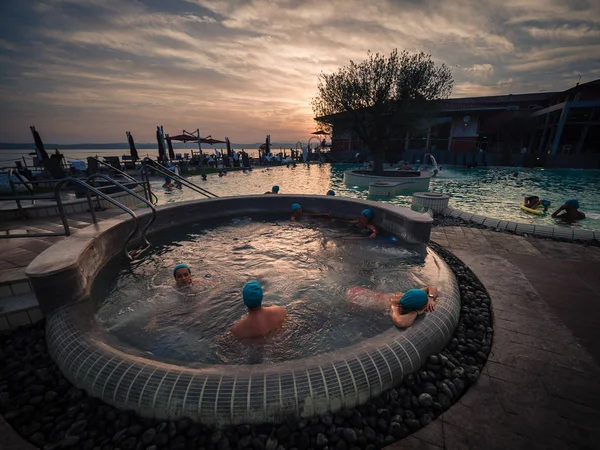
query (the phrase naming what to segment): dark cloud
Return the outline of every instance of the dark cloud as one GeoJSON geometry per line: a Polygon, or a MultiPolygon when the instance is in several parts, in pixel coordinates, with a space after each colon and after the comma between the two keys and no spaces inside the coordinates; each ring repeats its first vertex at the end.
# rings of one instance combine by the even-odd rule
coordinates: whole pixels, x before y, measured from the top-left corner
{"type": "Polygon", "coordinates": [[[125,128],[136,132],[136,139],[153,141],[154,125],[161,123],[168,129],[198,128],[214,136],[227,136],[238,141],[261,141],[268,132],[277,140],[303,140],[313,128],[310,100],[314,96],[319,72],[331,72],[351,60],[363,60],[367,50],[386,53],[395,48],[430,52],[436,61],[448,64],[454,71],[456,96],[485,95],[564,89],[573,85],[581,75],[586,82],[600,75],[600,1],[529,0],[377,1],[347,0],[289,0],[273,2],[268,0],[173,0],[64,0],[42,1],[25,0],[0,4],[0,96],[3,106],[0,141],[29,141],[27,125],[36,124],[49,140],[69,142],[122,140],[125,128]]]}

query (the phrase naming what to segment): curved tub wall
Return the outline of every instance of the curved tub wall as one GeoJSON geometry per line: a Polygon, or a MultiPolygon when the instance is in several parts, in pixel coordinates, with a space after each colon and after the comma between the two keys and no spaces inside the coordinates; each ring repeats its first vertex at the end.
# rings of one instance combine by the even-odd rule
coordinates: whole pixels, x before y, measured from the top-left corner
{"type": "MultiPolygon", "coordinates": [[[[46,250],[27,269],[42,309],[47,315],[47,342],[50,353],[67,378],[90,394],[118,407],[135,410],[142,415],[163,418],[190,417],[203,423],[221,426],[229,424],[276,422],[287,416],[308,417],[358,405],[399,383],[402,377],[419,369],[428,355],[442,349],[453,333],[459,318],[460,302],[458,287],[453,275],[444,262],[428,250],[438,269],[438,283],[441,293],[435,312],[428,314],[407,330],[399,330],[394,327],[379,335],[355,345],[328,354],[277,364],[242,366],[223,365],[187,367],[169,363],[136,352],[126,353],[121,345],[110,345],[112,337],[101,331],[93,330],[92,313],[82,314],[91,284],[101,267],[121,250],[124,238],[132,225],[131,220],[123,216],[84,229],[46,250]]],[[[374,211],[376,225],[424,245],[428,242],[432,218],[406,209],[363,201],[323,196],[271,196],[265,195],[186,202],[159,208],[153,232],[196,220],[267,212],[288,214],[291,203],[298,201],[308,211],[329,211],[336,216],[355,217],[367,206],[374,211]]]]}
{"type": "MultiPolygon", "coordinates": [[[[298,202],[308,211],[327,211],[338,217],[356,218],[366,206],[374,211],[374,223],[384,229],[395,234],[412,243],[425,244],[429,242],[432,220],[429,216],[406,209],[374,202],[328,196],[281,195],[262,195],[258,196],[243,196],[183,202],[158,208],[156,221],[152,226],[149,234],[176,226],[196,221],[200,218],[204,220],[261,213],[280,214],[283,219],[290,213],[291,203],[298,202]]],[[[26,269],[42,311],[46,316],[62,305],[73,303],[88,297],[91,283],[103,265],[122,250],[125,238],[134,225],[130,216],[124,215],[84,228],[49,248],[38,256],[26,269]]],[[[148,210],[140,214],[140,226],[151,217],[148,210]]]]}
{"type": "Polygon", "coordinates": [[[73,308],[62,308],[50,317],[47,326],[47,341],[50,354],[65,376],[75,385],[119,408],[132,409],[142,415],[166,419],[186,416],[203,423],[223,426],[231,424],[277,422],[288,416],[303,418],[356,406],[399,384],[404,376],[419,370],[430,354],[440,351],[452,336],[460,315],[460,298],[457,284],[450,270],[442,260],[430,252],[439,270],[440,292],[435,312],[428,314],[405,331],[394,327],[379,335],[352,346],[318,356],[281,363],[246,366],[226,365],[180,366],[129,354],[110,346],[97,332],[88,333],[90,324],[82,323],[81,315],[73,308]]]}

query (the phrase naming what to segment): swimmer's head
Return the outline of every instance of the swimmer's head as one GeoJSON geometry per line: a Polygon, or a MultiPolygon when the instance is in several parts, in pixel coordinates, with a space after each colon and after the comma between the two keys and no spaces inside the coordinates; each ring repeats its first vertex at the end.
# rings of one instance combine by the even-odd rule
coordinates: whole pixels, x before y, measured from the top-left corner
{"type": "Polygon", "coordinates": [[[272,192],[274,193],[278,193],[280,188],[278,187],[280,186],[274,185],[272,188],[272,192]]]}
{"type": "Polygon", "coordinates": [[[427,303],[428,299],[427,293],[420,289],[410,289],[402,296],[399,302],[403,309],[407,311],[418,311],[425,307],[427,303]]]}
{"type": "Polygon", "coordinates": [[[328,196],[335,196],[335,191],[333,190],[328,190],[327,193],[328,196]]]}
{"type": "Polygon", "coordinates": [[[243,288],[242,294],[244,303],[248,309],[255,309],[260,307],[262,303],[263,295],[263,291],[259,281],[253,280],[246,283],[243,288]]]}
{"type": "Polygon", "coordinates": [[[301,211],[301,205],[298,203],[293,203],[291,207],[292,213],[295,213],[301,211]]]}
{"type": "Polygon", "coordinates": [[[371,210],[369,209],[365,209],[361,211],[361,215],[370,220],[373,218],[373,214],[371,210]]]}
{"type": "Polygon", "coordinates": [[[578,209],[580,205],[579,204],[578,200],[574,199],[570,199],[572,200],[567,200],[565,203],[565,205],[570,207],[573,208],[578,209]]]}
{"type": "Polygon", "coordinates": [[[191,275],[191,271],[190,267],[186,264],[177,264],[173,270],[173,275],[176,281],[176,285],[183,286],[190,284],[192,280],[191,275]]]}

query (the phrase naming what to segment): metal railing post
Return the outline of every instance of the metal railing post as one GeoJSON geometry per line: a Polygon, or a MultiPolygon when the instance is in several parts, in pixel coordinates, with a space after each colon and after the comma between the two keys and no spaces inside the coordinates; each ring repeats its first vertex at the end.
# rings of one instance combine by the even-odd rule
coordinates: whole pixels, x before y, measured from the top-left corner
{"type": "Polygon", "coordinates": [[[90,209],[90,211],[92,218],[94,224],[98,223],[94,205],[93,206],[93,202],[90,190],[86,190],[86,195],[90,209]]]}
{"type": "MultiPolygon", "coordinates": [[[[60,197],[60,191],[55,186],[55,196],[57,204],[65,232],[65,236],[70,236],[70,230],[64,206],[60,197]]],[[[57,186],[59,185],[58,183],[57,186]]]]}

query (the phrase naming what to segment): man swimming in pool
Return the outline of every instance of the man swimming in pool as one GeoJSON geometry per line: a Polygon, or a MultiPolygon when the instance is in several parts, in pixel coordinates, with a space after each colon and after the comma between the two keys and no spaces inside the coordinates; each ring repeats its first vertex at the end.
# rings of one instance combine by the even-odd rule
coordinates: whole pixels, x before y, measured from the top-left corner
{"type": "Polygon", "coordinates": [[[261,285],[257,281],[253,280],[245,284],[242,293],[244,303],[248,309],[248,314],[236,322],[231,328],[231,332],[238,337],[248,339],[264,337],[282,326],[285,320],[286,314],[285,309],[280,306],[262,306],[263,292],[261,285]]]}
{"type": "Polygon", "coordinates": [[[405,328],[412,325],[416,317],[425,312],[435,310],[435,301],[438,295],[438,289],[434,286],[428,286],[422,289],[410,289],[406,293],[398,292],[399,293],[385,294],[371,289],[355,286],[347,290],[346,294],[348,301],[361,306],[365,306],[369,307],[378,306],[386,307],[390,304],[390,310],[393,323],[400,328],[405,328]]]}
{"type": "Polygon", "coordinates": [[[551,215],[552,218],[556,218],[564,220],[569,222],[573,222],[582,219],[586,217],[583,212],[578,211],[580,205],[579,204],[578,200],[572,199],[573,200],[568,200],[558,209],[551,215]],[[559,215],[561,211],[565,211],[565,212],[559,215]]]}
{"type": "Polygon", "coordinates": [[[352,223],[356,224],[358,228],[370,230],[369,238],[373,238],[377,236],[378,232],[378,228],[373,224],[371,222],[373,215],[372,211],[369,209],[363,209],[358,219],[353,220],[352,223]]]}

